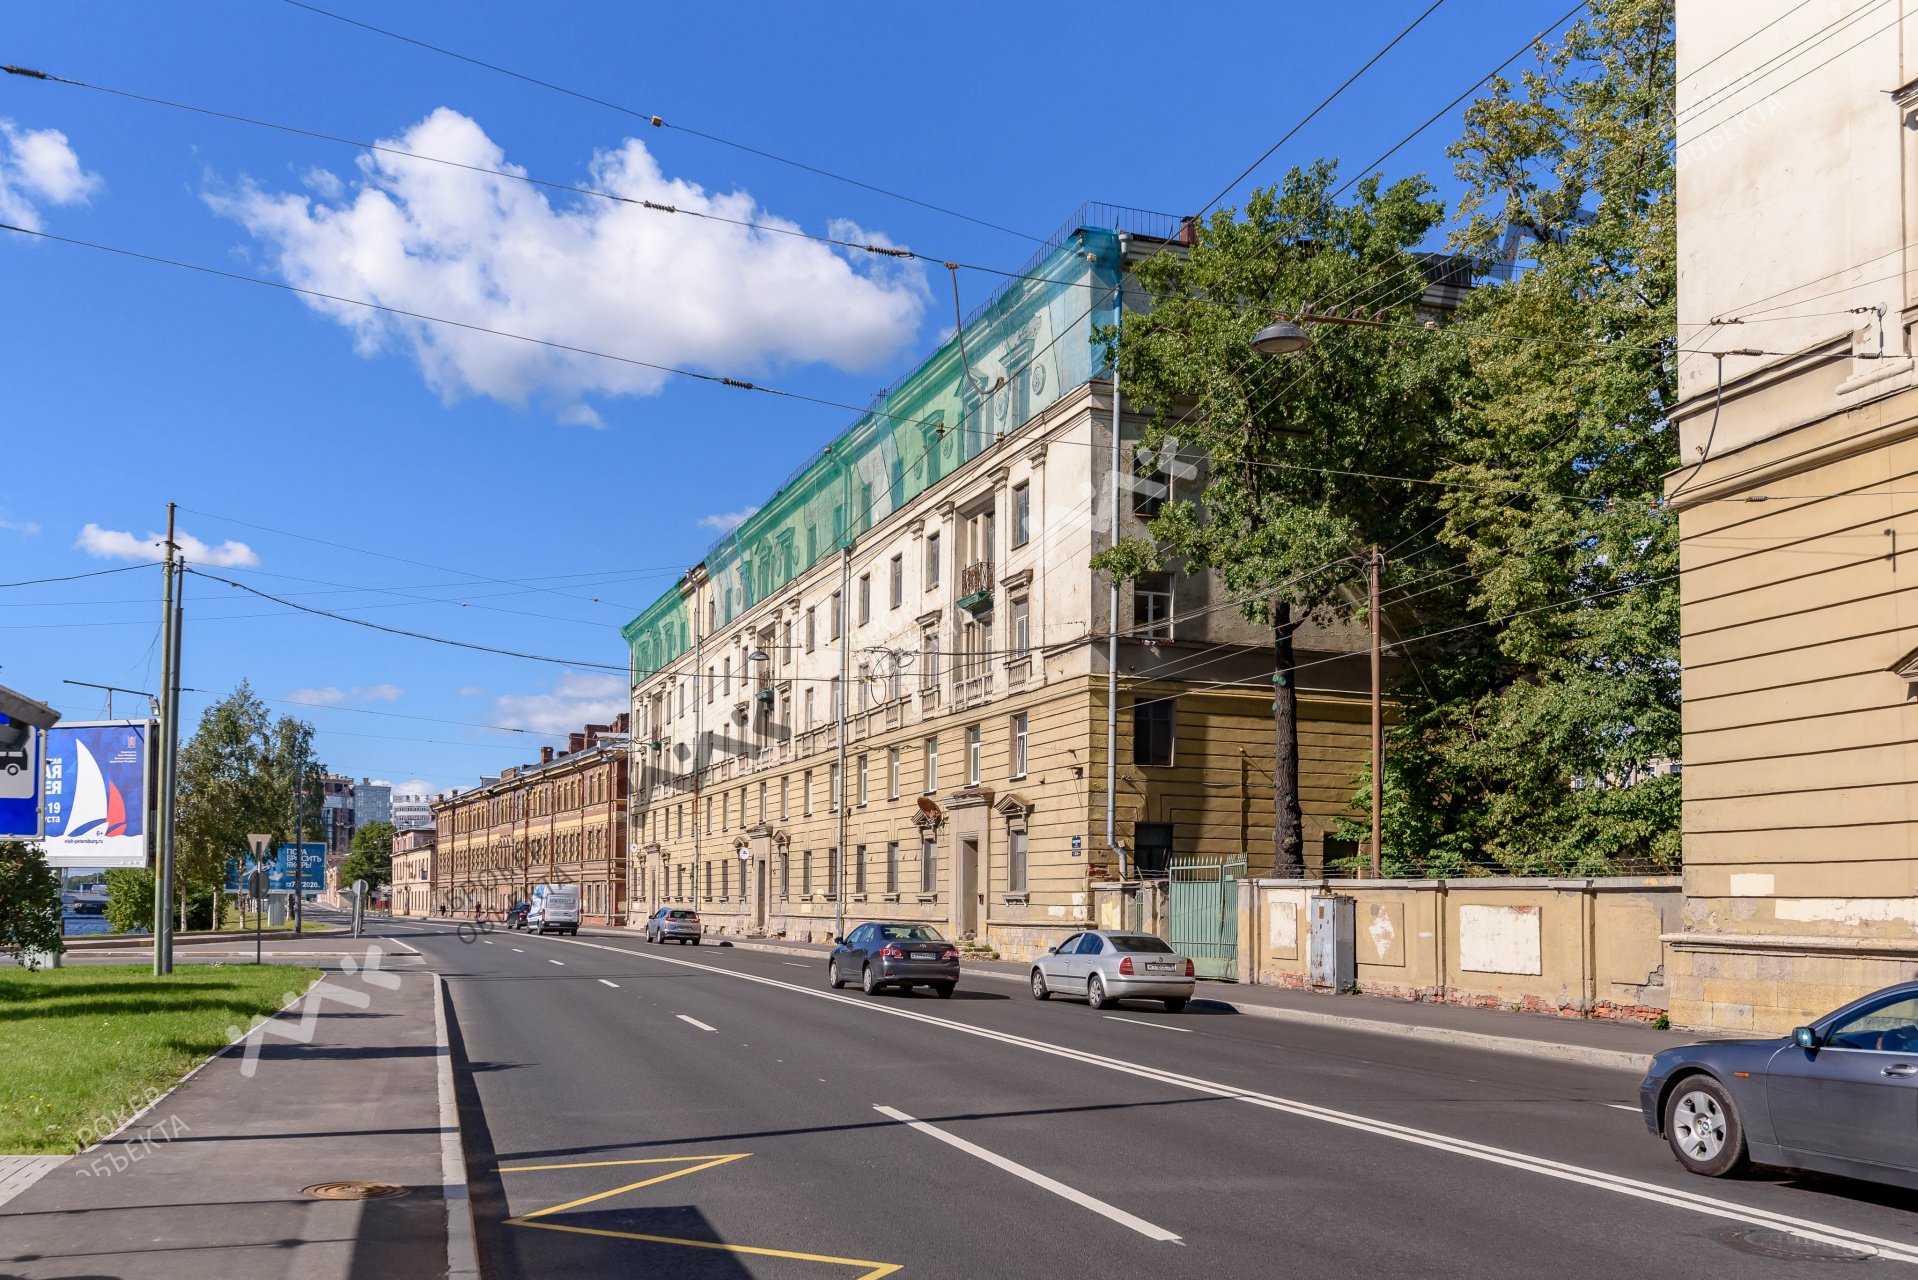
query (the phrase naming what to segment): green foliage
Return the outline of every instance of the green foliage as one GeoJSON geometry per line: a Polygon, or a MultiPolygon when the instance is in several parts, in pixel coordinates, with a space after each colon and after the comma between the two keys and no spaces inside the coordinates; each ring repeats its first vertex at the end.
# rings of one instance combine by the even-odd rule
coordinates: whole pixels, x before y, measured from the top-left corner
{"type": "Polygon", "coordinates": [[[371,888],[391,884],[394,828],[389,822],[373,822],[356,830],[352,838],[349,853],[341,864],[339,879],[341,886],[350,886],[355,880],[364,879],[371,888]]]}
{"type": "Polygon", "coordinates": [[[1396,692],[1405,713],[1388,746],[1387,856],[1425,868],[1486,864],[1518,872],[1597,872],[1678,865],[1679,779],[1639,778],[1680,753],[1676,520],[1658,502],[1664,476],[1678,465],[1676,435],[1663,415],[1674,399],[1675,276],[1672,16],[1666,0],[1604,0],[1515,84],[1496,80],[1466,114],[1466,135],[1451,149],[1467,187],[1454,248],[1477,256],[1493,253],[1504,227],[1518,226],[1535,239],[1536,268],[1507,283],[1476,289],[1445,338],[1461,349],[1453,431],[1434,478],[1450,483],[1441,537],[1471,573],[1448,590],[1427,591],[1395,619],[1414,634],[1483,623],[1413,647],[1396,692]]]}
{"type": "Polygon", "coordinates": [[[105,917],[112,930],[119,933],[150,931],[153,924],[154,877],[152,872],[144,868],[117,868],[106,871],[107,899],[105,917]]]}
{"type": "Polygon", "coordinates": [[[295,831],[295,771],[303,773],[303,809],[317,811],[325,766],[313,756],[311,725],[285,716],[276,721],[244,680],[232,694],[206,709],[193,736],[180,750],[175,876],[178,882],[202,890],[224,884],[228,861],[246,854],[249,833],[267,833],[279,841],[292,841],[295,831]]]}
{"type": "Polygon", "coordinates": [[[62,909],[59,877],[47,864],[41,850],[22,841],[0,840],[0,952],[20,957],[30,952],[56,952],[61,949],[62,909]]]}

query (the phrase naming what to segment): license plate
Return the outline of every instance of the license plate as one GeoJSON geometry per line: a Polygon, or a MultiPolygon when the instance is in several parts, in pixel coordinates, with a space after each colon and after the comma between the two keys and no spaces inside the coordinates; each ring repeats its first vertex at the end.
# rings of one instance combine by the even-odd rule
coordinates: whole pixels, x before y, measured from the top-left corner
{"type": "Polygon", "coordinates": [[[1176,966],[1169,962],[1148,962],[1146,968],[1151,971],[1167,971],[1171,970],[1176,966]]]}
{"type": "Polygon", "coordinates": [[[911,959],[918,961],[932,961],[938,959],[937,953],[928,952],[915,952],[911,954],[911,959]]]}

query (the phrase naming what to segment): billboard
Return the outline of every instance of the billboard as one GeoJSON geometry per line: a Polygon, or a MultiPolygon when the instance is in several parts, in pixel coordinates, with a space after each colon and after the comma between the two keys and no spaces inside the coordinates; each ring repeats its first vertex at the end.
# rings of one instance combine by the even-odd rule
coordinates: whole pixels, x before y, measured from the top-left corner
{"type": "Polygon", "coordinates": [[[39,818],[38,765],[39,735],[26,725],[12,723],[4,713],[0,713],[0,837],[37,838],[39,818]]]}
{"type": "Polygon", "coordinates": [[[149,722],[145,720],[59,724],[46,733],[43,784],[46,818],[45,854],[48,864],[55,867],[145,867],[148,863],[149,812],[148,763],[149,722]]]}
{"type": "MultiPolygon", "coordinates": [[[[324,890],[326,844],[322,842],[307,842],[297,847],[303,852],[299,862],[299,886],[303,892],[324,890]]],[[[291,891],[295,884],[295,845],[281,842],[276,849],[274,858],[266,864],[269,892],[291,891]]],[[[250,854],[241,854],[230,860],[227,866],[226,890],[236,894],[241,891],[243,872],[252,870],[250,854]]]]}

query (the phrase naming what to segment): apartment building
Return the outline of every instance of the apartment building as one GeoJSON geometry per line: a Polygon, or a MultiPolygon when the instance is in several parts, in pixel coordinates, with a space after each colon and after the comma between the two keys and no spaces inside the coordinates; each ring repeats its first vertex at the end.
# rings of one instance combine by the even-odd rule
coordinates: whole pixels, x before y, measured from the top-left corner
{"type": "Polygon", "coordinates": [[[1680,518],[1684,703],[1684,926],[1666,938],[1674,1022],[1777,1033],[1875,987],[1918,974],[1918,599],[1918,372],[1912,341],[1918,298],[1910,251],[1918,241],[1918,33],[1912,0],[1898,0],[1860,24],[1854,11],[1766,0],[1733,6],[1682,0],[1677,11],[1679,404],[1681,463],[1665,489],[1680,518]]]}
{"type": "MultiPolygon", "coordinates": [[[[1164,876],[1176,858],[1248,859],[1247,872],[1269,871],[1273,860],[1271,648],[1211,575],[1163,574],[1113,586],[1089,561],[1201,475],[1193,459],[1139,457],[1139,422],[1121,423],[1115,503],[1112,384],[1090,336],[1118,313],[1128,259],[1169,248],[1170,221],[1106,208],[1103,221],[1074,220],[1020,279],[966,320],[960,333],[822,451],[623,632],[631,648],[635,769],[630,886],[633,923],[666,904],[697,907],[710,931],[823,939],[863,919],[923,920],[1011,955],[1032,955],[1089,923],[1094,882],[1164,876]],[[1117,631],[1117,668],[1108,665],[1108,634],[1117,631]]],[[[1356,633],[1309,625],[1300,635],[1302,786],[1312,864],[1318,864],[1367,750],[1366,676],[1356,633]]]]}
{"type": "Polygon", "coordinates": [[[404,829],[396,832],[393,844],[390,902],[392,913],[397,916],[425,917],[434,913],[433,881],[437,832],[429,827],[404,829]]]}
{"type": "Polygon", "coordinates": [[[497,775],[480,778],[479,786],[443,796],[432,804],[436,848],[432,862],[432,901],[436,912],[470,914],[476,905],[496,917],[515,901],[529,901],[535,883],[572,884],[579,888],[582,920],[595,924],[624,924],[627,898],[627,716],[622,712],[611,725],[593,723],[570,735],[565,751],[543,746],[538,763],[508,768],[497,775]]]}

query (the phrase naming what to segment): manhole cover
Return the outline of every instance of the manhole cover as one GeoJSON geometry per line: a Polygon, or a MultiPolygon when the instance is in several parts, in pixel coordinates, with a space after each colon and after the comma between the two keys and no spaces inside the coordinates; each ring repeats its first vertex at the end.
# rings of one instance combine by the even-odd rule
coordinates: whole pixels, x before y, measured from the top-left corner
{"type": "Polygon", "coordinates": [[[1876,1250],[1864,1245],[1854,1246],[1819,1240],[1784,1231],[1753,1228],[1727,1231],[1720,1236],[1723,1241],[1739,1251],[1758,1256],[1787,1261],[1836,1262],[1855,1262],[1866,1261],[1878,1256],[1876,1250]]]}
{"type": "Polygon", "coordinates": [[[311,1198],[326,1200],[355,1200],[398,1197],[407,1194],[407,1187],[386,1182],[349,1180],[318,1183],[304,1188],[302,1194],[311,1198]]]}

